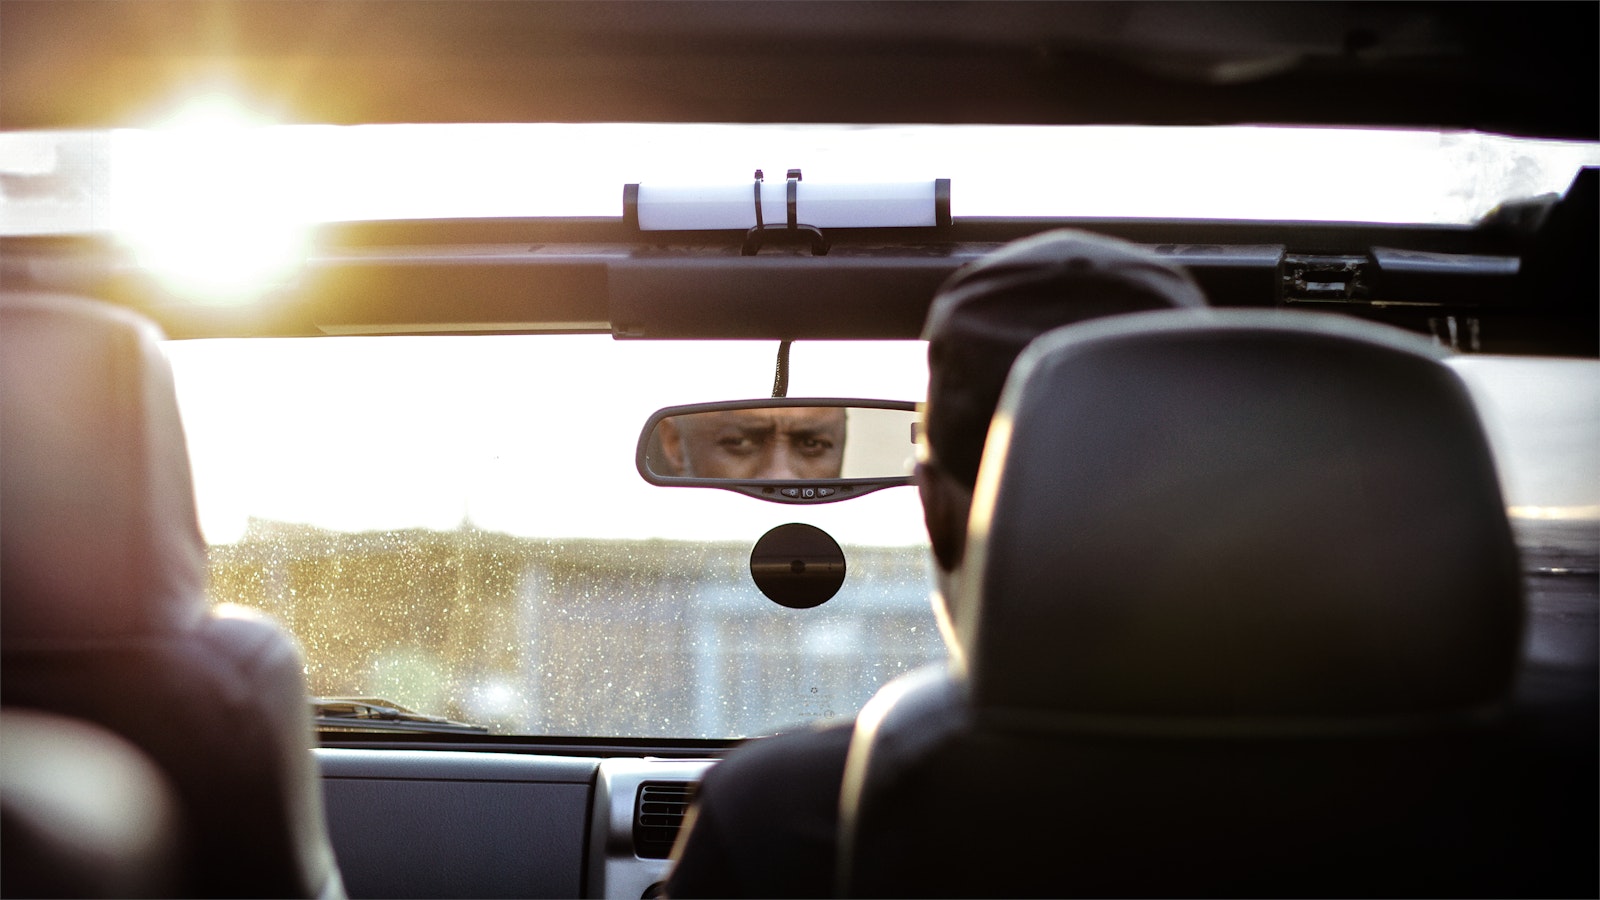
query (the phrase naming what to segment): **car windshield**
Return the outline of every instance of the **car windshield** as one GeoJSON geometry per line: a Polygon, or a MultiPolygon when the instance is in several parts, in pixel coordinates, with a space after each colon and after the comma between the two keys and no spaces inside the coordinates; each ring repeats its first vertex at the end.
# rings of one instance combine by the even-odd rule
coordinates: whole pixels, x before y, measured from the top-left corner
{"type": "MultiPolygon", "coordinates": [[[[851,715],[886,680],[943,652],[930,608],[930,558],[915,489],[900,486],[825,507],[781,506],[714,489],[667,490],[646,484],[634,469],[634,449],[644,420],[660,406],[734,396],[760,397],[771,388],[776,342],[617,341],[597,335],[204,340],[169,342],[190,444],[203,531],[210,545],[213,599],[264,608],[291,626],[307,651],[310,688],[318,695],[376,697],[509,733],[585,736],[732,738],[766,733],[817,718],[851,715]],[[820,607],[794,611],[767,601],[750,582],[751,545],[767,530],[796,520],[828,530],[847,553],[847,577],[837,596],[820,607]]],[[[920,341],[796,343],[790,358],[791,395],[923,398],[927,371],[920,341]]]]}
{"type": "MultiPolygon", "coordinates": [[[[169,342],[193,458],[202,527],[210,546],[212,597],[265,609],[289,624],[307,650],[311,690],[326,696],[374,696],[508,733],[581,736],[732,738],[767,733],[817,718],[851,715],[884,681],[943,653],[928,600],[933,578],[916,491],[905,486],[826,506],[781,506],[718,490],[653,488],[634,472],[638,428],[658,406],[732,396],[760,397],[772,378],[775,342],[617,341],[601,334],[210,340],[169,342]],[[750,581],[751,547],[763,532],[794,520],[817,524],[843,544],[849,572],[837,597],[815,609],[788,609],[765,600],[750,581]]],[[[1508,504],[1532,568],[1593,570],[1600,498],[1600,362],[1464,356],[1453,361],[1480,402],[1501,465],[1508,504]]],[[[923,398],[927,386],[921,342],[801,342],[791,352],[791,395],[923,398]]]]}

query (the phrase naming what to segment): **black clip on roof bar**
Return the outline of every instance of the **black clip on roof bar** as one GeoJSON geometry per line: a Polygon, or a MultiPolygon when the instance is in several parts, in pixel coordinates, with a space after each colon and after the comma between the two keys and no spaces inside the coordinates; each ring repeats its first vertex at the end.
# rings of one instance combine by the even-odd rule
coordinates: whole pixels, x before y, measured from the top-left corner
{"type": "Polygon", "coordinates": [[[801,169],[789,169],[786,178],[787,221],[784,226],[769,226],[764,223],[761,200],[761,187],[765,177],[761,169],[756,169],[753,187],[756,223],[747,233],[741,248],[741,256],[755,256],[768,236],[782,236],[792,241],[803,236],[810,241],[812,256],[825,256],[830,248],[830,242],[820,229],[797,221],[797,187],[802,178],[801,169]]]}

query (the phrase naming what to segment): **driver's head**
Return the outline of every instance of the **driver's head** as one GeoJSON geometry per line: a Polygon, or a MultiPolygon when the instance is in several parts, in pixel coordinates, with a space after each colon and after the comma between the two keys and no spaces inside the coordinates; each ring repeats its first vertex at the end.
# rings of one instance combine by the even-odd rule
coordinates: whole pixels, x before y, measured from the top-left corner
{"type": "Polygon", "coordinates": [[[962,558],[971,499],[989,425],[1012,363],[1031,340],[1056,327],[1116,314],[1206,305],[1203,294],[1186,273],[1143,249],[1120,240],[1072,230],[1057,230],[1014,242],[953,273],[935,294],[925,326],[930,378],[922,425],[926,436],[917,477],[934,554],[942,570],[952,571],[962,558]]]}
{"type": "Polygon", "coordinates": [[[840,477],[846,434],[846,410],[841,407],[780,407],[712,412],[676,416],[663,420],[660,426],[661,446],[672,468],[684,476],[738,479],[820,479],[840,477]]]}

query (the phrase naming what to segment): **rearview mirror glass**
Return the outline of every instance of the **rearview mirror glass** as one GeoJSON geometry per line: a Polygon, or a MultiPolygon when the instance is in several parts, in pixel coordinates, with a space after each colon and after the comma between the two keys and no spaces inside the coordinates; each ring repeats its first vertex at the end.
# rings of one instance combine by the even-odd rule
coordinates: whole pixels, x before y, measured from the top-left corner
{"type": "Polygon", "coordinates": [[[916,406],[910,402],[828,398],[771,398],[670,407],[652,414],[641,434],[636,456],[639,473],[650,483],[665,486],[718,487],[777,502],[796,503],[832,502],[909,482],[915,459],[916,406]]]}

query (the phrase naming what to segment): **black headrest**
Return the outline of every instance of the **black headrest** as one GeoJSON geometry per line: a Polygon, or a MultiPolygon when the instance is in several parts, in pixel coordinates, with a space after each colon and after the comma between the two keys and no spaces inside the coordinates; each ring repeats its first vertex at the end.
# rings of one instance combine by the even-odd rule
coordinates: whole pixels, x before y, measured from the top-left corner
{"type": "Polygon", "coordinates": [[[1178,311],[1141,313],[1055,330],[1031,345],[1013,369],[990,433],[974,501],[968,554],[953,597],[975,713],[991,721],[1235,725],[1381,721],[1478,709],[1501,698],[1508,688],[1523,621],[1519,566],[1488,444],[1467,391],[1431,345],[1406,333],[1341,317],[1266,312],[1178,311]]]}
{"type": "Polygon", "coordinates": [[[204,546],[198,529],[188,455],[170,372],[155,325],[112,306],[69,297],[33,294],[7,294],[0,298],[0,519],[1,638],[7,651],[56,641],[146,634],[187,627],[203,614],[204,546]]]}

